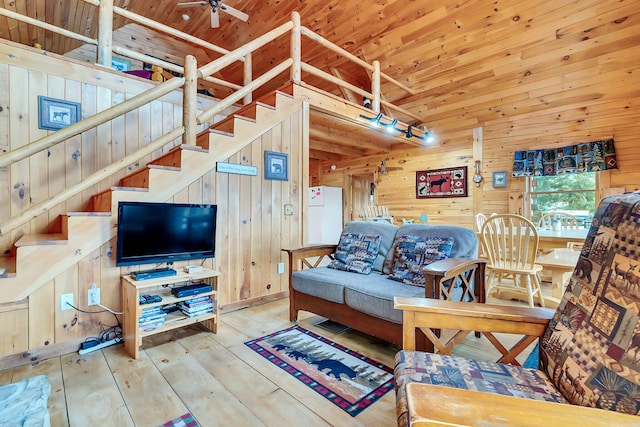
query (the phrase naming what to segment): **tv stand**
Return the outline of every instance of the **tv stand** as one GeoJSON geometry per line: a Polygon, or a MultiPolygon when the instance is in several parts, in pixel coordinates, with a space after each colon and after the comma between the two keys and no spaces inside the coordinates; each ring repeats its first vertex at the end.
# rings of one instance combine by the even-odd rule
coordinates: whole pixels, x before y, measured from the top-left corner
{"type": "Polygon", "coordinates": [[[195,323],[200,322],[212,332],[217,333],[217,328],[219,316],[217,279],[220,273],[210,269],[204,269],[202,272],[191,274],[174,270],[175,275],[142,280],[137,280],[131,275],[122,276],[123,308],[123,332],[125,348],[134,359],[138,358],[139,348],[142,344],[142,338],[195,323]],[[213,312],[188,317],[179,310],[169,313],[165,318],[165,322],[152,330],[144,331],[139,328],[139,321],[143,309],[166,306],[194,298],[194,295],[183,297],[176,297],[171,293],[172,288],[195,283],[203,283],[211,286],[211,291],[200,293],[197,297],[209,296],[212,300],[213,312]],[[162,301],[140,305],[140,295],[156,295],[161,297],[162,301]]]}

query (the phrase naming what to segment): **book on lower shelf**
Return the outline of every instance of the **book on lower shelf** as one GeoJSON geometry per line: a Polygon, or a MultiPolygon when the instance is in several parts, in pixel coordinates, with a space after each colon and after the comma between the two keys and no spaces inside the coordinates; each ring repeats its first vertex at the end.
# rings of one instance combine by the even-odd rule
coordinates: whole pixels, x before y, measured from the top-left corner
{"type": "Polygon", "coordinates": [[[178,306],[183,314],[189,317],[193,317],[213,312],[213,301],[210,296],[205,296],[203,297],[198,297],[183,301],[179,302],[178,306]]]}
{"type": "Polygon", "coordinates": [[[138,325],[141,331],[150,331],[155,329],[165,323],[165,319],[167,315],[159,306],[141,309],[141,314],[138,320],[138,325]]]}

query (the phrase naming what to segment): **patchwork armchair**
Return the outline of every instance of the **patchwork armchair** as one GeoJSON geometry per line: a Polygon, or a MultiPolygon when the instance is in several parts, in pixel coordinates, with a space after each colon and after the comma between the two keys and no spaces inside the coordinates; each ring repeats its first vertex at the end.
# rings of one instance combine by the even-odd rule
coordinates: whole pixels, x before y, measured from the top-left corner
{"type": "Polygon", "coordinates": [[[607,197],[600,203],[573,274],[558,309],[514,307],[419,298],[396,297],[395,307],[403,310],[404,349],[397,354],[395,372],[398,425],[545,425],[596,425],[611,426],[640,425],[640,320],[640,192],[607,197]],[[454,347],[471,331],[480,331],[499,351],[501,356],[498,362],[479,361],[454,355],[454,347]],[[538,370],[521,366],[518,359],[535,341],[539,346],[538,370]],[[434,343],[437,354],[415,351],[414,339],[416,330],[421,330],[434,343]],[[505,337],[496,333],[524,335],[517,343],[509,348],[500,342],[505,337]],[[459,331],[448,338],[441,337],[439,331],[446,328],[459,331]]]}

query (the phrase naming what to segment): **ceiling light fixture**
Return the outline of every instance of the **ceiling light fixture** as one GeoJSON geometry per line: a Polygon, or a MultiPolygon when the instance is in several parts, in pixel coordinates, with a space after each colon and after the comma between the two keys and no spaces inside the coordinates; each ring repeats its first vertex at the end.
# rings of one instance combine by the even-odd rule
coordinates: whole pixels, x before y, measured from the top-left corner
{"type": "Polygon", "coordinates": [[[434,137],[428,132],[426,126],[422,128],[414,125],[408,125],[406,130],[397,127],[398,120],[384,117],[382,113],[378,113],[375,117],[369,117],[360,113],[359,118],[363,118],[369,121],[375,126],[379,126],[384,118],[386,120],[384,121],[391,120],[387,123],[383,124],[387,130],[387,131],[391,132],[396,131],[404,134],[407,139],[415,138],[423,140],[427,143],[431,143],[434,141],[434,137]],[[415,129],[421,130],[423,132],[423,136],[420,136],[413,133],[415,129]]]}
{"type": "Polygon", "coordinates": [[[397,123],[397,119],[393,119],[390,123],[386,125],[387,131],[392,132],[395,130],[399,130],[395,127],[397,123]]]}

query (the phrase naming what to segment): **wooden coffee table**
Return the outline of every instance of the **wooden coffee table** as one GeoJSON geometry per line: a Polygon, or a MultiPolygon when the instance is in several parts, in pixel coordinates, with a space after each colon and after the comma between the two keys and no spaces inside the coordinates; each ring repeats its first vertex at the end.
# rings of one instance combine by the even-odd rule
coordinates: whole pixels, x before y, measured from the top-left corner
{"type": "Polygon", "coordinates": [[[576,265],[579,258],[580,251],[564,248],[557,248],[546,254],[539,256],[536,260],[536,264],[540,265],[545,270],[551,273],[552,281],[552,297],[545,297],[545,306],[551,308],[556,308],[559,304],[564,291],[564,285],[568,280],[576,265]]]}

